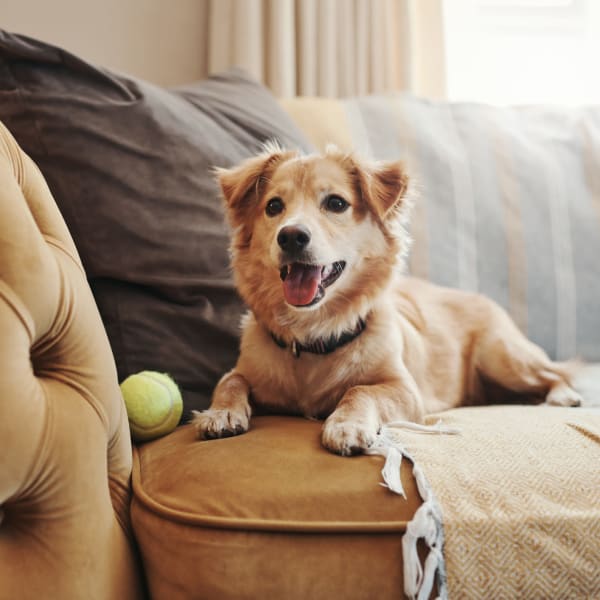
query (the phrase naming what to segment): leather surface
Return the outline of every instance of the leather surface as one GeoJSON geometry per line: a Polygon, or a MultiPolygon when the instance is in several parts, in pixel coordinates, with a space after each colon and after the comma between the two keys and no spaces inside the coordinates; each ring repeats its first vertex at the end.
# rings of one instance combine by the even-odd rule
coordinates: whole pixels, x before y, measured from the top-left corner
{"type": "Polygon", "coordinates": [[[130,490],[131,450],[128,426],[110,347],[74,244],[39,170],[21,150],[4,126],[0,125],[0,441],[0,599],[30,598],[91,599],[137,598],[142,594],[141,580],[130,532],[128,515],[130,490]]]}
{"type": "Polygon", "coordinates": [[[327,452],[320,444],[321,423],[296,417],[253,417],[250,432],[237,437],[197,442],[192,427],[182,427],[168,437],[137,447],[134,458],[132,520],[141,548],[152,598],[399,598],[403,589],[401,539],[406,525],[420,504],[409,462],[403,461],[402,478],[407,495],[407,501],[380,485],[383,458],[374,456],[340,457],[327,452]]]}

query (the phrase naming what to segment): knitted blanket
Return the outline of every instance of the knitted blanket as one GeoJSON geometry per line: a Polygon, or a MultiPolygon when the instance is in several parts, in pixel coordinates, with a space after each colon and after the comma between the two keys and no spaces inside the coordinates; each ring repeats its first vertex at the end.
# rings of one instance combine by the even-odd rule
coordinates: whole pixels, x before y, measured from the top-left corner
{"type": "Polygon", "coordinates": [[[589,408],[569,408],[514,406],[492,406],[452,410],[429,418],[430,425],[441,419],[446,427],[460,429],[461,435],[424,435],[408,431],[398,432],[403,443],[425,475],[440,507],[445,537],[444,552],[448,597],[464,599],[501,598],[600,598],[600,410],[589,408]]]}

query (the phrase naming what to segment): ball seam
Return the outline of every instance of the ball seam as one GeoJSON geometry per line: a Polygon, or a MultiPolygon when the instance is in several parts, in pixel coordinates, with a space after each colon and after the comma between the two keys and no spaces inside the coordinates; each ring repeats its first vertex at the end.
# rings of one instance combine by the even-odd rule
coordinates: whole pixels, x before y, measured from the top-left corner
{"type": "Polygon", "coordinates": [[[148,373],[144,373],[142,372],[137,375],[147,379],[148,379],[162,386],[167,392],[169,398],[170,404],[169,410],[163,420],[159,423],[153,425],[149,427],[143,427],[136,423],[135,426],[144,432],[149,432],[159,428],[164,425],[173,414],[174,404],[174,398],[168,385],[159,379],[148,373]]]}

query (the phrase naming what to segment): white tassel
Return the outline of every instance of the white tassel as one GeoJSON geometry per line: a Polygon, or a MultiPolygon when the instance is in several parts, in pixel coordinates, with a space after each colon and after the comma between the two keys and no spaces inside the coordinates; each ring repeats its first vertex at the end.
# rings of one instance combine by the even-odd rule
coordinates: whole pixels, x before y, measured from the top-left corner
{"type": "Polygon", "coordinates": [[[441,419],[434,425],[423,425],[407,421],[396,421],[388,423],[384,426],[387,428],[394,428],[403,429],[416,432],[430,434],[438,434],[455,435],[460,434],[460,430],[455,428],[448,427],[444,425],[441,419]]]}
{"type": "Polygon", "coordinates": [[[383,468],[381,472],[385,483],[383,485],[389,488],[393,492],[406,498],[400,475],[402,457],[402,453],[397,449],[391,446],[388,451],[386,460],[383,468]]]}
{"type": "Polygon", "coordinates": [[[388,433],[387,428],[383,428],[377,436],[377,440],[366,452],[367,454],[380,455],[386,459],[381,472],[384,482],[380,484],[406,499],[406,495],[401,480],[401,465],[402,459],[405,449],[396,442],[388,433]]]}
{"type": "Polygon", "coordinates": [[[419,493],[423,501],[408,524],[402,540],[404,583],[404,593],[412,600],[425,600],[429,598],[437,576],[439,598],[443,599],[447,597],[445,582],[445,564],[442,550],[443,542],[443,529],[441,512],[424,473],[407,451],[392,434],[391,428],[402,429],[429,434],[433,433],[454,435],[460,433],[457,429],[445,427],[441,421],[432,426],[428,426],[402,421],[389,423],[381,429],[376,441],[366,453],[383,455],[386,459],[382,470],[383,484],[393,492],[406,498],[400,475],[403,455],[413,463],[413,472],[419,493]],[[422,566],[417,550],[418,541],[422,538],[430,550],[422,566]]]}

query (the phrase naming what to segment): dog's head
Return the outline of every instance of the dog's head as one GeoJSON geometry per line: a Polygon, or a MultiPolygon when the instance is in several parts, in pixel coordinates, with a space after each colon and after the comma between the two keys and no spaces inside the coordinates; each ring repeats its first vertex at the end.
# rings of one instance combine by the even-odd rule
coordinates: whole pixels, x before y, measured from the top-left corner
{"type": "Polygon", "coordinates": [[[314,311],[320,311],[318,322],[328,317],[339,318],[348,313],[360,314],[388,282],[407,245],[408,237],[402,226],[408,178],[400,162],[368,163],[331,147],[324,155],[302,156],[270,146],[263,154],[247,160],[235,168],[217,171],[226,205],[228,217],[233,229],[232,262],[237,286],[243,298],[260,319],[283,326],[315,319],[314,311]]]}

